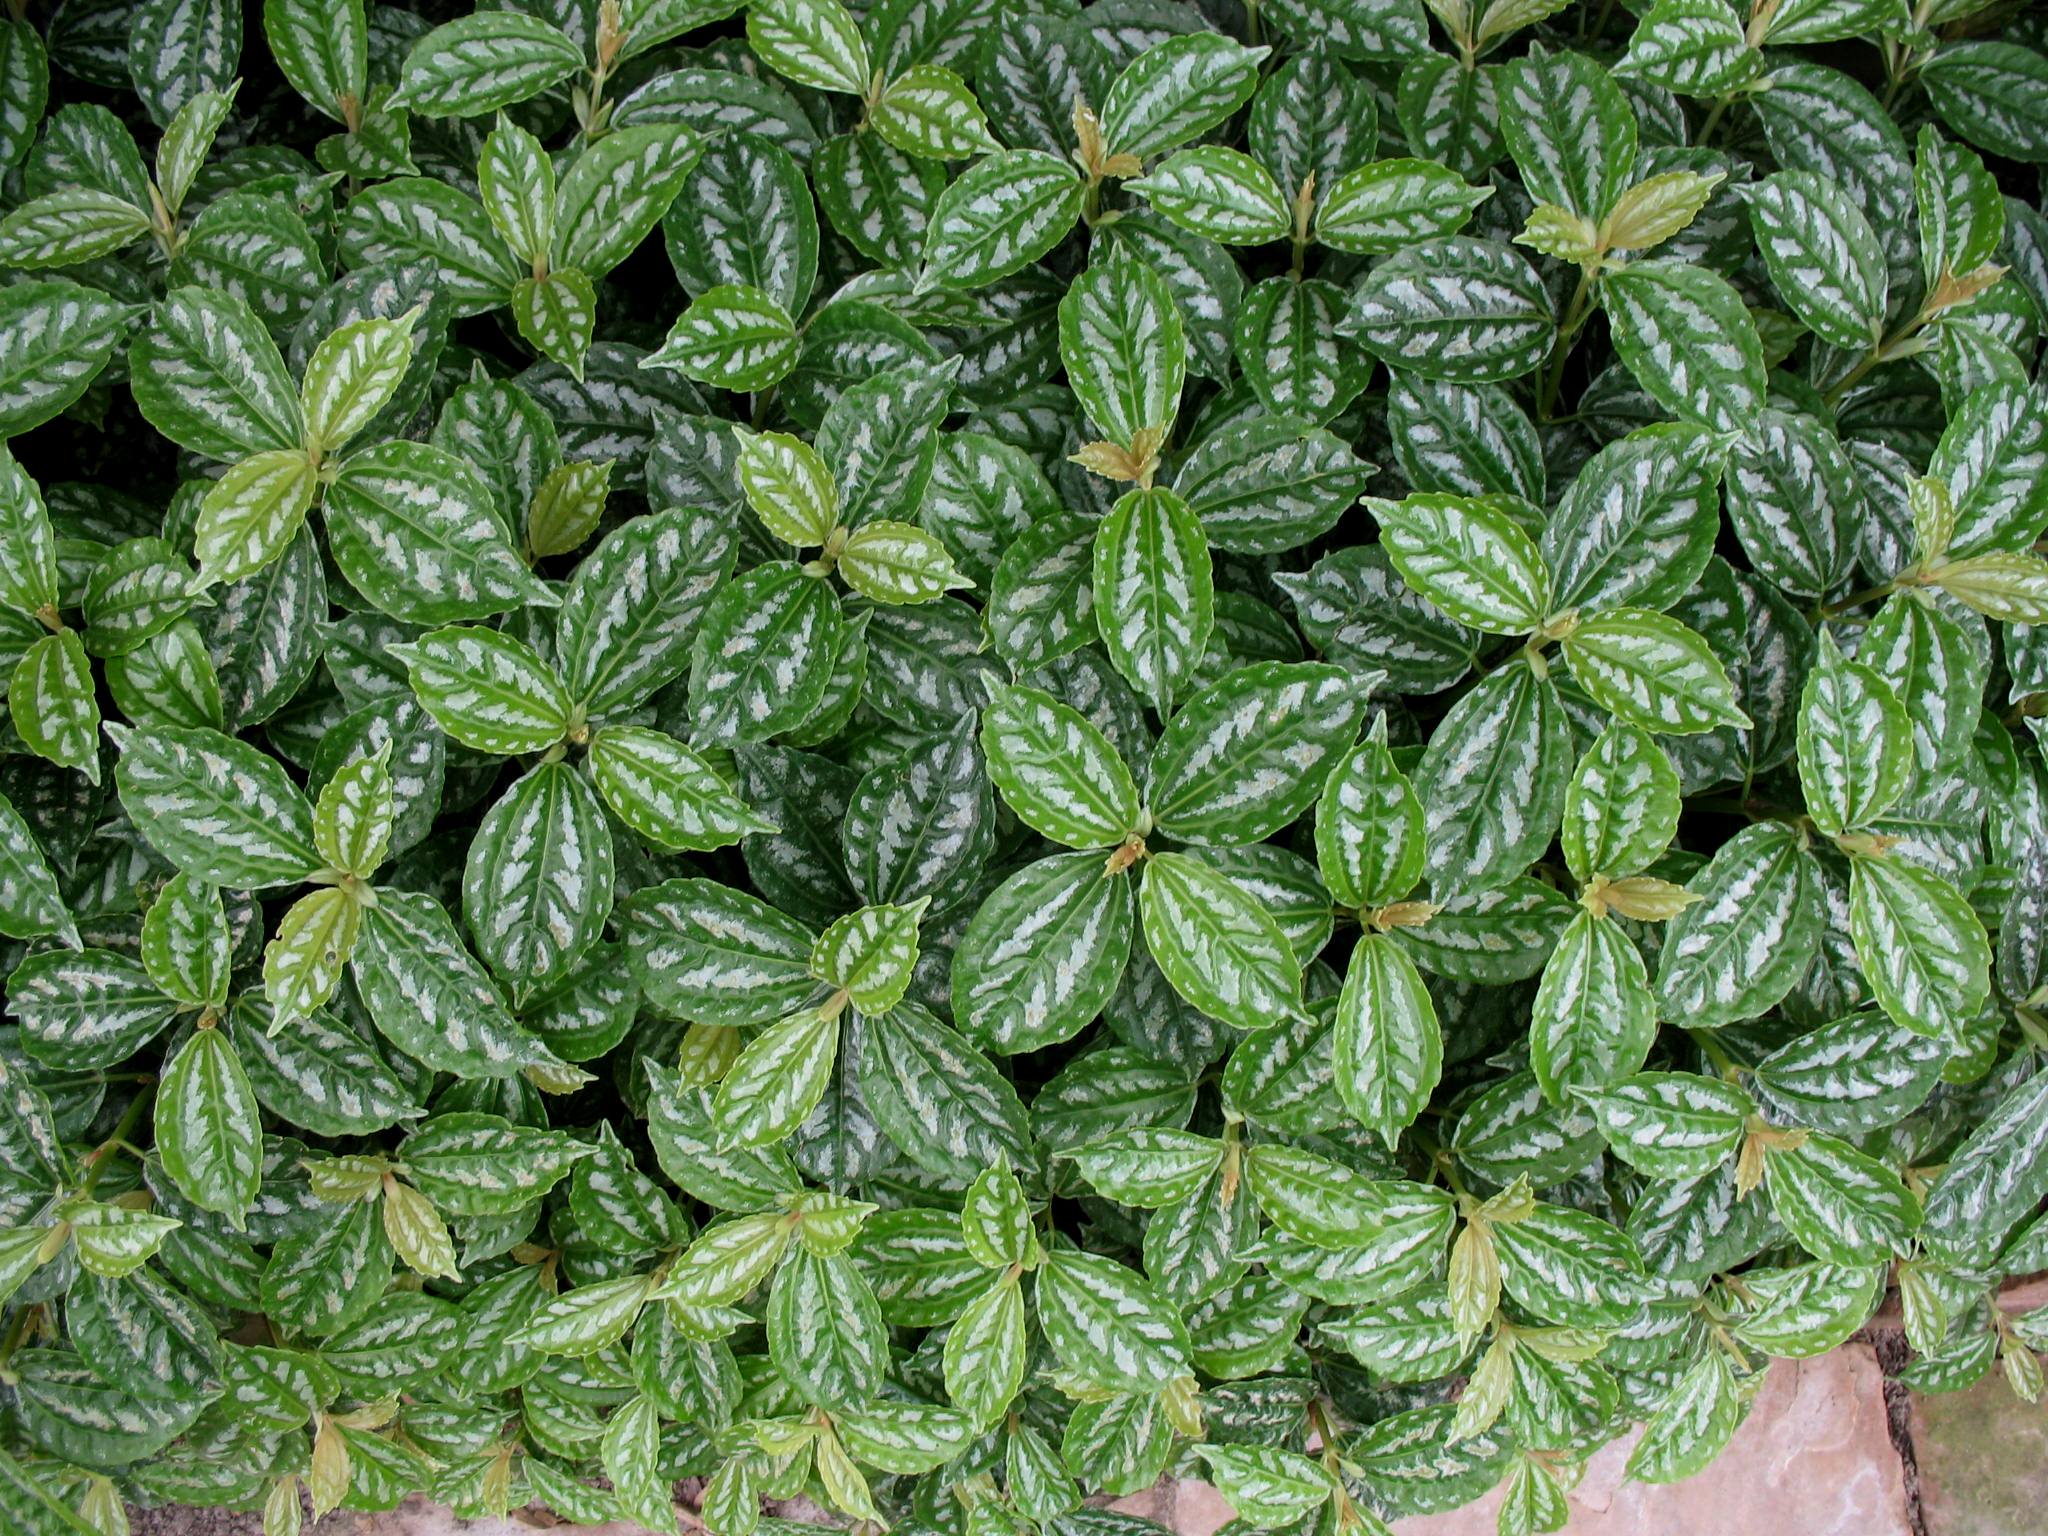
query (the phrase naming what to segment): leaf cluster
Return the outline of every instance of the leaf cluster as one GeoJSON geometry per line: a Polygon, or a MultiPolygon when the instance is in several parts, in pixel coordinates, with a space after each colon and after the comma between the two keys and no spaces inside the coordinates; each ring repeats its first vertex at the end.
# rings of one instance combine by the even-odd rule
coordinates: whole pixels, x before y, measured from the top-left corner
{"type": "Polygon", "coordinates": [[[128,1503],[261,1509],[268,1536],[423,1491],[474,1517],[525,1505],[674,1532],[684,1478],[713,1536],[790,1536],[795,1509],[933,1536],[1144,1536],[1147,1524],[1083,1502],[1178,1475],[1212,1480],[1245,1530],[1350,1536],[1501,1489],[1502,1536],[1558,1529],[1585,1458],[1640,1423],[1629,1475],[1675,1482],[1729,1443],[1769,1363],[1834,1348],[1896,1292],[1924,1391],[2002,1375],[2038,1399],[2048,1316],[2006,1314],[2000,1285],[2048,1264],[2048,391],[2048,25],[1996,0],[1665,0],[1619,8],[1538,0],[873,0],[541,0],[472,12],[324,0],[74,0],[0,37],[0,1526],[126,1536],[128,1503]]]}

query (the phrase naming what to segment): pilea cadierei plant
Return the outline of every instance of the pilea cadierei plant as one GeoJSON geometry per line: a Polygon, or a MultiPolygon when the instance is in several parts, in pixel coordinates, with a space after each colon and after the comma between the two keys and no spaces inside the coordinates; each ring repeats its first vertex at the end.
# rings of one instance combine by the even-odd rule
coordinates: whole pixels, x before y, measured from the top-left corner
{"type": "Polygon", "coordinates": [[[1245,1530],[1361,1536],[1501,1487],[1504,1536],[1558,1529],[1585,1458],[1625,1435],[1629,1476],[1681,1480],[1727,1445],[1770,1362],[1833,1348],[1895,1294],[1920,1391],[2003,1377],[2038,1398],[2048,1320],[2000,1305],[2004,1280],[2048,1267],[2048,400],[2039,371],[2048,312],[2048,13],[1990,0],[876,0],[525,0],[486,10],[342,0],[15,0],[0,54],[0,1526],[125,1536],[129,1504],[261,1509],[267,1533],[423,1492],[470,1516],[525,1506],[676,1531],[678,1484],[714,1536],[788,1533],[800,1517],[941,1536],[1144,1536],[1101,1502],[1175,1475],[1213,1481],[1245,1530]]]}

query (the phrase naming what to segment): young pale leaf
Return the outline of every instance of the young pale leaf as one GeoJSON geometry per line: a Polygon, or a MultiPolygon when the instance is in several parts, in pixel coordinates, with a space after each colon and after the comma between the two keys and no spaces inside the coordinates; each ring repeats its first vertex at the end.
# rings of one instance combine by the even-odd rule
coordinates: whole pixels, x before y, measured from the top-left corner
{"type": "Polygon", "coordinates": [[[415,354],[414,313],[389,320],[375,319],[352,322],[333,331],[313,350],[300,388],[308,454],[322,454],[343,448],[376,418],[402,382],[415,354]]]}
{"type": "Polygon", "coordinates": [[[264,953],[264,998],[273,1015],[273,1028],[284,1028],[329,1003],[355,948],[360,930],[362,907],[348,892],[336,887],[325,887],[303,896],[286,911],[264,953]]]}
{"type": "Polygon", "coordinates": [[[934,64],[918,64],[892,78],[873,107],[873,129],[902,153],[930,159],[955,160],[1002,148],[989,132],[981,107],[966,82],[953,70],[934,64]]]}
{"type": "Polygon", "coordinates": [[[968,1306],[946,1334],[942,1360],[947,1393],[953,1404],[977,1424],[989,1424],[999,1419],[1021,1389],[1028,1368],[1029,1348],[1026,1310],[1017,1278],[1005,1274],[968,1306]]]}
{"type": "Polygon", "coordinates": [[[208,489],[201,502],[193,544],[205,584],[232,584],[245,580],[284,555],[304,524],[319,492],[318,467],[301,448],[258,452],[236,463],[208,489]]]}
{"type": "Polygon", "coordinates": [[[740,448],[735,469],[749,505],[773,535],[799,547],[822,546],[839,521],[839,492],[831,470],[811,445],[786,433],[758,432],[736,427],[732,430],[740,448]]]}
{"type": "Polygon", "coordinates": [[[938,600],[950,590],[973,587],[972,581],[960,573],[941,540],[913,524],[889,520],[863,522],[847,539],[839,554],[837,568],[851,589],[872,601],[897,605],[928,603],[938,600]]]}
{"type": "Polygon", "coordinates": [[[906,905],[870,905],[836,921],[821,935],[810,958],[814,975],[847,995],[857,1009],[871,1017],[887,1013],[907,992],[918,957],[919,923],[929,903],[928,898],[906,905]]]}

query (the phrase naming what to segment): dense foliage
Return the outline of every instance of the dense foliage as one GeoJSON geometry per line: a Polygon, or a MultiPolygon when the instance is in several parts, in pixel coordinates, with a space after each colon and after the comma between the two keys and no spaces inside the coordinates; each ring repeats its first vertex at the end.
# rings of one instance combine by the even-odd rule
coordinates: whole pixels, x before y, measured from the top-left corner
{"type": "Polygon", "coordinates": [[[2037,1397],[2048,1319],[1999,1309],[2003,1278],[2048,1267],[2048,398],[2037,373],[2048,310],[2048,25],[1993,1],[1428,0],[873,0],[534,0],[469,15],[331,0],[73,0],[0,31],[0,656],[11,724],[0,728],[0,1525],[125,1533],[124,1500],[263,1508],[268,1532],[425,1490],[471,1514],[525,1504],[673,1529],[672,1484],[693,1477],[716,1536],[750,1536],[784,1500],[938,1536],[1127,1536],[1139,1523],[1081,1503],[1178,1473],[1216,1482],[1248,1528],[1344,1536],[1506,1486],[1502,1531],[1555,1530],[1582,1459],[1642,1421],[1629,1472],[1675,1481],[1727,1444],[1768,1362],[1838,1345],[1896,1288],[1923,1390],[2003,1374],[2037,1397]]]}

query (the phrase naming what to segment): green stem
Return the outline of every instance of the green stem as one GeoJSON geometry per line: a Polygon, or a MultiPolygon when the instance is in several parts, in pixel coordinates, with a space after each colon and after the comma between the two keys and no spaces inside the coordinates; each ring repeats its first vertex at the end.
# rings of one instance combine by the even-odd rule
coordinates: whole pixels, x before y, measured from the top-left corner
{"type": "Polygon", "coordinates": [[[90,1196],[116,1151],[121,1149],[153,1100],[156,1086],[153,1080],[144,1086],[127,1105],[112,1134],[88,1155],[86,1173],[79,1190],[81,1197],[90,1196]]]}
{"type": "Polygon", "coordinates": [[[1597,283],[1596,269],[1582,265],[1578,283],[1568,303],[1546,372],[1538,406],[1539,420],[1550,422],[1561,385],[1563,370],[1576,335],[1590,317],[1593,296],[1597,283]]]}
{"type": "Polygon", "coordinates": [[[1924,310],[1900,327],[1896,332],[1877,343],[1841,378],[1823,392],[1823,402],[1831,408],[1837,404],[1845,393],[1881,362],[1889,361],[1892,351],[1912,338],[1927,322],[1929,317],[1924,310]]]}
{"type": "Polygon", "coordinates": [[[1892,594],[1898,588],[1898,581],[1894,579],[1862,589],[1834,603],[1822,605],[1817,611],[1816,617],[1823,621],[1843,615],[1870,602],[1881,600],[1892,594]]]}
{"type": "Polygon", "coordinates": [[[1687,1033],[1701,1053],[1709,1060],[1724,1077],[1732,1079],[1740,1070],[1720,1045],[1705,1031],[1688,1029],[1687,1033]]]}
{"type": "Polygon", "coordinates": [[[28,1324],[32,1316],[38,1309],[34,1306],[23,1306],[18,1308],[5,1337],[0,1343],[0,1373],[4,1373],[8,1364],[25,1336],[28,1324]]]}
{"type": "Polygon", "coordinates": [[[1717,98],[1708,113],[1694,139],[1695,146],[1704,146],[1711,134],[1719,125],[1734,100],[1733,94],[1717,98]]]}

